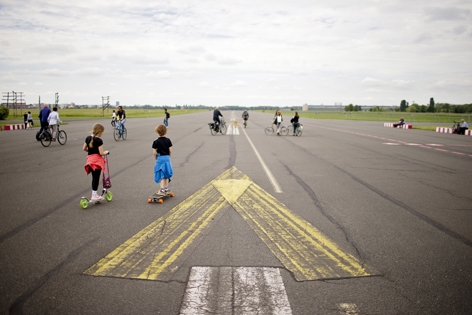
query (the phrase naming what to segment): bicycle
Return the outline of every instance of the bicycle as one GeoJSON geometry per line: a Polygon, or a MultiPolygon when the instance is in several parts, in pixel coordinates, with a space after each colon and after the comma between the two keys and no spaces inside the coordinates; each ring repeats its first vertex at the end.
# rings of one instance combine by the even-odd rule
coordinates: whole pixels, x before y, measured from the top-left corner
{"type": "Polygon", "coordinates": [[[57,128],[56,135],[54,138],[52,135],[52,126],[48,126],[47,129],[44,130],[39,137],[42,145],[47,148],[51,143],[52,141],[56,141],[63,145],[67,142],[67,135],[65,131],[64,130],[60,130],[60,124],[56,124],[57,128]]]}
{"type": "Polygon", "coordinates": [[[115,141],[118,141],[121,137],[121,139],[126,140],[127,136],[127,129],[124,127],[122,122],[118,120],[116,120],[115,127],[113,134],[115,141]]]}
{"type": "Polygon", "coordinates": [[[294,130],[292,129],[294,129],[293,125],[289,125],[287,128],[287,134],[291,134],[295,136],[301,136],[303,131],[303,125],[300,123],[299,123],[295,133],[293,132],[294,130]]]}
{"type": "MultiPolygon", "coordinates": [[[[265,133],[268,135],[272,135],[276,130],[277,128],[277,126],[275,130],[273,126],[274,124],[272,123],[270,127],[265,128],[265,133]]],[[[280,134],[283,135],[287,135],[288,132],[287,127],[286,127],[282,125],[280,128],[280,134]]]]}
{"type": "Polygon", "coordinates": [[[216,122],[210,123],[208,124],[212,135],[216,135],[219,132],[224,135],[225,135],[227,131],[227,127],[225,121],[223,117],[220,118],[220,122],[219,126],[216,122]]]}
{"type": "Polygon", "coordinates": [[[247,126],[247,119],[244,119],[244,123],[243,124],[245,129],[247,126]]]}

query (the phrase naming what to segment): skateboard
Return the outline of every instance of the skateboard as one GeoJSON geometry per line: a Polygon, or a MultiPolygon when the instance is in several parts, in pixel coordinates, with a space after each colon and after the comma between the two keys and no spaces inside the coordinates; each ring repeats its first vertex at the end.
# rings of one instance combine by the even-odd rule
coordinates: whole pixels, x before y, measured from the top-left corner
{"type": "Polygon", "coordinates": [[[151,203],[156,202],[161,204],[164,202],[164,198],[169,197],[174,197],[174,193],[171,191],[170,191],[166,193],[155,193],[151,196],[148,199],[148,203],[151,203]]]}
{"type": "Polygon", "coordinates": [[[86,209],[90,204],[99,204],[104,201],[110,202],[112,199],[113,195],[111,191],[104,191],[100,197],[99,199],[93,200],[89,200],[88,198],[84,197],[82,197],[80,201],[80,205],[82,209],[86,209]]]}

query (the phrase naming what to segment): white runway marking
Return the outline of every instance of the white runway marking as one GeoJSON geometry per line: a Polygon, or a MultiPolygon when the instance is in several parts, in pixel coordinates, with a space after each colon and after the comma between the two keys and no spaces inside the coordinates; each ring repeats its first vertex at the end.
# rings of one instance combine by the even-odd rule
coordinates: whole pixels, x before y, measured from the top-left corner
{"type": "Polygon", "coordinates": [[[276,193],[281,193],[283,192],[280,185],[279,185],[277,180],[263,160],[258,151],[250,139],[248,135],[244,129],[243,130],[243,131],[247,138],[254,151],[262,166],[274,189],[276,193]]]}
{"type": "Polygon", "coordinates": [[[193,267],[191,271],[180,314],[187,315],[228,314],[241,315],[264,314],[291,315],[292,311],[288,299],[280,272],[279,268],[259,267],[193,267]]]}
{"type": "Polygon", "coordinates": [[[227,134],[238,135],[240,134],[239,129],[238,127],[233,125],[234,124],[229,124],[227,130],[227,134]]]}

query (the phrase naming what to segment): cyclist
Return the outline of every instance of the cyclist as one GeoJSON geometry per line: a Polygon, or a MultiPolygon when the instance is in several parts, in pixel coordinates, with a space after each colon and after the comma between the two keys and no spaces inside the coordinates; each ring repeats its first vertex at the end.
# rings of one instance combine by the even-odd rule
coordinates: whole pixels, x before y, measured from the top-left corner
{"type": "Polygon", "coordinates": [[[126,121],[126,115],[125,111],[122,106],[118,106],[117,116],[121,123],[121,130],[123,130],[125,129],[125,125],[124,124],[126,121]]]}
{"type": "Polygon", "coordinates": [[[46,130],[49,125],[48,120],[49,115],[51,112],[51,111],[48,106],[48,104],[44,104],[44,106],[41,110],[38,117],[39,117],[41,126],[40,130],[38,133],[40,136],[44,130],[46,130]]]}
{"type": "Polygon", "coordinates": [[[293,136],[297,135],[296,134],[296,131],[299,126],[299,117],[298,112],[295,112],[295,114],[291,120],[291,122],[293,126],[293,136]]]}
{"type": "Polygon", "coordinates": [[[51,128],[51,132],[52,140],[55,141],[56,141],[57,126],[58,123],[62,122],[59,117],[59,115],[57,111],[58,110],[57,107],[54,107],[52,112],[49,115],[47,120],[49,125],[51,128]]]}
{"type": "Polygon", "coordinates": [[[244,126],[246,126],[247,125],[247,121],[249,117],[249,114],[247,110],[244,110],[243,115],[242,113],[242,117],[244,121],[244,126]]]}
{"type": "Polygon", "coordinates": [[[215,130],[218,131],[218,128],[220,124],[220,118],[219,120],[220,115],[222,118],[223,116],[219,110],[218,107],[216,107],[213,113],[213,120],[215,123],[215,130]]]}

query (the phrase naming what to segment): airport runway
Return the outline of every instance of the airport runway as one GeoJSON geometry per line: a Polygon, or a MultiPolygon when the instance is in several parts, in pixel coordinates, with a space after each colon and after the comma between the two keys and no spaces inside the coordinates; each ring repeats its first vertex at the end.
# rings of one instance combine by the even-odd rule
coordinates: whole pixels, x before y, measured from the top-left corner
{"type": "MultiPolygon", "coordinates": [[[[266,135],[263,129],[270,125],[273,113],[250,113],[248,128],[242,128],[241,112],[225,111],[223,115],[230,126],[226,135],[211,136],[208,125],[212,117],[211,112],[170,117],[168,137],[173,141],[172,161],[175,175],[169,185],[176,195],[161,204],[148,204],[147,199],[158,187],[153,181],[152,141],[158,136],[153,129],[164,118],[137,119],[127,118],[128,140],[114,141],[109,120],[74,120],[63,126],[69,138],[65,146],[54,143],[46,149],[34,139],[35,130],[0,131],[0,314],[372,314],[472,314],[472,137],[415,130],[386,128],[379,122],[338,121],[301,119],[304,128],[302,137],[266,135]],[[111,202],[91,205],[84,211],[79,204],[81,196],[89,197],[91,180],[84,172],[85,154],[81,145],[96,121],[105,124],[104,148],[111,152],[109,158],[113,198],[111,202]]],[[[284,119],[287,124],[292,114],[284,111],[284,119]]]]}

